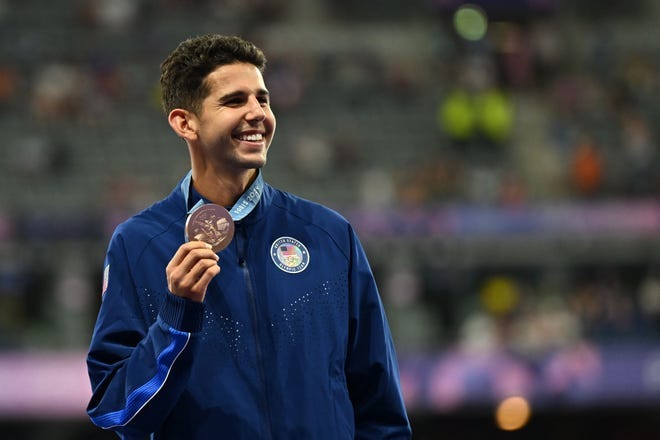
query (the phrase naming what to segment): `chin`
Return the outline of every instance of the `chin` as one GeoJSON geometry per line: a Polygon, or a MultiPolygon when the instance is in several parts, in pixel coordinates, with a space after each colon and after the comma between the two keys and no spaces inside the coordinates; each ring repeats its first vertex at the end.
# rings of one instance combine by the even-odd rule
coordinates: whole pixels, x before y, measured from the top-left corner
{"type": "Polygon", "coordinates": [[[243,168],[250,169],[259,169],[265,166],[267,162],[267,158],[260,158],[262,159],[246,160],[242,161],[243,168]]]}
{"type": "Polygon", "coordinates": [[[263,153],[251,158],[248,158],[248,161],[255,163],[255,167],[263,167],[267,162],[267,157],[266,152],[263,152],[263,153]]]}

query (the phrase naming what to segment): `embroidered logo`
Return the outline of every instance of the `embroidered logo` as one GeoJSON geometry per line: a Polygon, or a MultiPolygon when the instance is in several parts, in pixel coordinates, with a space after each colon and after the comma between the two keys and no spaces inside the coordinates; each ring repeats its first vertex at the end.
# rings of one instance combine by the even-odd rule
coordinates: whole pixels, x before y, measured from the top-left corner
{"type": "Polygon", "coordinates": [[[276,266],[283,271],[289,273],[299,273],[305,270],[309,264],[310,256],[308,251],[304,244],[294,238],[288,237],[280,237],[274,241],[271,247],[271,257],[276,266]]]}

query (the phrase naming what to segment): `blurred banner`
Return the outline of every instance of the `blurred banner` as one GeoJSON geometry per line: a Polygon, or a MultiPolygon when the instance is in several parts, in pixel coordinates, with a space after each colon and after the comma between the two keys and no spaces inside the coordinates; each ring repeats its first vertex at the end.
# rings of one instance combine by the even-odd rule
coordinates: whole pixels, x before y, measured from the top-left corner
{"type": "Polygon", "coordinates": [[[91,391],[86,370],[86,353],[82,351],[62,352],[1,352],[0,357],[0,418],[32,418],[41,420],[58,418],[69,419],[83,419],[87,417],[85,409],[91,395],[91,391]]]}

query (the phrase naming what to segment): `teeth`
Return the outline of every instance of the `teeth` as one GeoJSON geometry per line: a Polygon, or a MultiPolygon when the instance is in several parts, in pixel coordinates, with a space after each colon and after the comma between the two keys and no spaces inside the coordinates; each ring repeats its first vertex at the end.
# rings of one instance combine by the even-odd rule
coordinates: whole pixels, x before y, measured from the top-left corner
{"type": "Polygon", "coordinates": [[[249,134],[247,135],[243,135],[239,136],[239,139],[246,141],[259,141],[263,140],[263,138],[262,134],[249,134]]]}

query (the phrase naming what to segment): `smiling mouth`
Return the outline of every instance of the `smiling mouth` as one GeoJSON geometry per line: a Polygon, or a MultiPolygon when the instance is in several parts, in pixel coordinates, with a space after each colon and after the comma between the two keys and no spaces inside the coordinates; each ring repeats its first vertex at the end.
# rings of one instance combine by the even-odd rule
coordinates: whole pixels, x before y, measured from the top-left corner
{"type": "Polygon", "coordinates": [[[264,140],[264,138],[263,134],[259,133],[255,133],[253,134],[243,134],[236,136],[236,138],[242,141],[255,142],[260,142],[264,140]]]}

